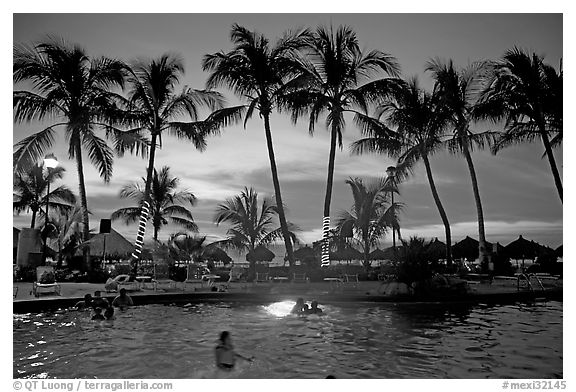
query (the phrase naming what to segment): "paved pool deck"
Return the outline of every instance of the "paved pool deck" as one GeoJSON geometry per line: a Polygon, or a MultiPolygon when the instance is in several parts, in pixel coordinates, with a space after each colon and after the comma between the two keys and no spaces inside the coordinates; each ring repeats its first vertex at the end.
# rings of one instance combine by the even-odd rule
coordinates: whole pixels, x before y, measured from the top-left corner
{"type": "MultiPolygon", "coordinates": [[[[562,300],[563,293],[561,280],[546,282],[543,290],[539,288],[532,290],[518,290],[515,280],[496,280],[491,283],[470,283],[467,295],[448,295],[423,298],[415,298],[407,295],[401,284],[394,282],[387,283],[374,281],[360,282],[353,284],[335,284],[326,282],[298,283],[231,283],[224,292],[211,291],[210,287],[179,283],[176,288],[163,290],[144,289],[128,292],[136,305],[159,303],[163,304],[209,302],[271,302],[302,297],[306,300],[317,300],[321,303],[352,302],[373,302],[399,304],[422,303],[513,303],[519,301],[528,301],[536,299],[549,299],[562,300]]],[[[13,301],[13,313],[26,313],[69,308],[84,297],[87,293],[93,294],[97,290],[101,291],[103,297],[112,300],[118,293],[107,293],[104,288],[104,284],[80,283],[60,283],[61,288],[60,295],[53,294],[43,294],[36,298],[32,293],[32,283],[16,282],[13,286],[18,289],[13,301]]],[[[216,282],[216,287],[222,286],[216,282]]]]}

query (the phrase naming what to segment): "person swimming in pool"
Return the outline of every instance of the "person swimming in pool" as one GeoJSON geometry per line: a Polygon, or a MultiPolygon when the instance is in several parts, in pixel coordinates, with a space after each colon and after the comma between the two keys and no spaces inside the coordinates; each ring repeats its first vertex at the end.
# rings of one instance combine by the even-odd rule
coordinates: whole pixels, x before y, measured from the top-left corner
{"type": "Polygon", "coordinates": [[[124,288],[120,289],[119,294],[112,302],[112,306],[119,307],[122,311],[130,306],[133,306],[133,302],[131,297],[126,293],[126,290],[127,289],[124,288]]]}
{"type": "Polygon", "coordinates": [[[102,297],[101,298],[101,293],[100,291],[96,291],[94,292],[94,296],[92,299],[91,305],[94,309],[98,307],[104,309],[108,307],[109,305],[108,300],[102,297]]]}
{"type": "Polygon", "coordinates": [[[76,310],[84,310],[88,309],[92,306],[92,302],[93,298],[91,294],[87,294],[84,296],[84,300],[77,302],[75,305],[76,310]]]}
{"type": "Polygon", "coordinates": [[[114,318],[114,308],[113,306],[109,306],[104,312],[104,316],[106,319],[107,320],[113,320],[114,318]]]}
{"type": "Polygon", "coordinates": [[[216,366],[220,369],[228,371],[232,371],[235,365],[236,357],[239,357],[247,361],[252,362],[254,358],[248,358],[241,355],[235,352],[231,340],[230,333],[227,331],[223,331],[220,335],[219,339],[218,344],[215,349],[216,362],[216,366]]]}
{"type": "Polygon", "coordinates": [[[291,311],[292,314],[302,314],[305,308],[305,304],[303,298],[298,298],[295,305],[294,306],[291,311]]]}
{"type": "Polygon", "coordinates": [[[316,301],[312,301],[311,306],[311,307],[307,312],[307,313],[312,314],[319,314],[323,313],[323,310],[320,308],[318,308],[318,302],[316,301]]]}
{"type": "Polygon", "coordinates": [[[95,309],[94,307],[94,314],[91,319],[92,320],[105,320],[105,318],[102,314],[102,310],[100,307],[96,307],[95,309]]]}

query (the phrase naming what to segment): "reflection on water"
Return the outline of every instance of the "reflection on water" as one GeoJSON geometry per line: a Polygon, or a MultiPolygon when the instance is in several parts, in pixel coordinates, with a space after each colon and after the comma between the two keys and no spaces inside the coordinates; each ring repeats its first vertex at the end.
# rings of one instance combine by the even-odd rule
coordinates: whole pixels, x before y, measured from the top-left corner
{"type": "Polygon", "coordinates": [[[79,312],[14,315],[14,377],[61,378],[211,378],[220,376],[214,369],[214,349],[219,331],[230,330],[237,351],[257,358],[252,364],[241,363],[231,376],[246,378],[323,378],[330,373],[340,378],[562,378],[562,302],[539,303],[534,305],[488,306],[417,304],[362,304],[321,305],[326,314],[297,317],[284,312],[293,302],[260,305],[248,304],[200,304],[184,307],[153,305],[133,308],[125,312],[117,312],[115,321],[91,322],[89,313],[79,312]]]}

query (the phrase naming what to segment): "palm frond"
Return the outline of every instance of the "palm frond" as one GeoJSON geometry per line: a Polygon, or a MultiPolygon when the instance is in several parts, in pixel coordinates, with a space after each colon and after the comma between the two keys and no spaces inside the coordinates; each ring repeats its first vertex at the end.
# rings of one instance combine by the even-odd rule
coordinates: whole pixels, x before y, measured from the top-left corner
{"type": "Polygon", "coordinates": [[[100,175],[107,184],[109,182],[112,175],[113,167],[113,152],[103,139],[99,138],[92,131],[86,131],[82,133],[82,143],[88,150],[88,155],[92,163],[98,170],[100,175]]]}
{"type": "MultiPolygon", "coordinates": [[[[30,170],[33,165],[37,163],[52,146],[54,142],[54,134],[55,132],[52,126],[25,138],[19,142],[15,144],[16,151],[13,154],[13,171],[20,174],[25,173],[30,170]]],[[[64,124],[55,124],[59,126],[64,124]]]]}

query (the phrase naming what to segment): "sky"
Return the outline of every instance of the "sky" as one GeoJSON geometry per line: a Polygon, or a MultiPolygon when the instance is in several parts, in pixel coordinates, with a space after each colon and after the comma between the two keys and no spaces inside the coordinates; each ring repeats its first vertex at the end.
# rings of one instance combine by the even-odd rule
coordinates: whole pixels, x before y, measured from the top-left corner
{"type": "MultiPolygon", "coordinates": [[[[289,28],[347,24],[356,31],[361,47],[367,50],[378,49],[397,57],[404,77],[418,76],[425,88],[431,88],[432,82],[424,70],[425,62],[432,58],[452,59],[458,67],[478,60],[497,59],[508,49],[518,46],[545,56],[547,62],[558,68],[563,52],[563,18],[560,14],[201,14],[15,14],[13,18],[13,42],[29,44],[49,34],[62,37],[85,48],[90,55],[113,57],[128,61],[138,58],[154,58],[168,52],[181,54],[187,70],[180,85],[203,89],[208,75],[200,69],[203,55],[233,48],[228,37],[233,22],[259,31],[273,41],[289,28]]],[[[563,223],[562,210],[547,160],[542,159],[543,147],[541,142],[508,148],[494,156],[488,151],[475,151],[473,155],[483,205],[487,240],[507,244],[520,236],[556,247],[562,243],[563,223]]],[[[198,202],[192,211],[201,233],[213,240],[225,236],[226,225],[217,226],[212,222],[216,206],[227,198],[238,194],[244,186],[253,187],[263,196],[273,196],[273,189],[263,127],[259,116],[253,116],[245,129],[240,125],[227,127],[220,136],[209,137],[207,150],[200,154],[191,144],[165,136],[162,148],[156,154],[156,167],[169,166],[173,175],[180,177],[180,187],[196,194],[198,202]]],[[[313,137],[308,134],[306,119],[301,119],[295,127],[286,116],[274,114],[270,119],[283,199],[288,208],[287,219],[302,228],[299,236],[304,244],[320,239],[329,147],[329,135],[321,118],[313,137]]],[[[467,167],[463,157],[440,153],[430,160],[438,190],[451,224],[453,243],[467,236],[478,237],[476,209],[467,167]]],[[[332,220],[352,206],[352,195],[344,180],[358,176],[366,181],[384,176],[386,167],[394,164],[394,159],[379,155],[351,156],[348,145],[361,136],[352,121],[348,121],[344,135],[344,149],[337,152],[331,213],[332,220]]],[[[145,173],[146,161],[136,157],[115,158],[114,173],[110,184],[105,184],[91,165],[85,165],[89,209],[92,213],[90,226],[97,231],[99,219],[108,218],[115,209],[134,204],[118,196],[121,187],[142,177],[145,173]]],[[[427,238],[444,238],[444,229],[429,188],[422,165],[418,165],[414,176],[401,185],[398,200],[406,205],[400,217],[403,237],[418,235],[427,238]]],[[[78,185],[75,162],[67,159],[64,137],[60,134],[53,151],[67,171],[63,183],[77,193],[78,185]]],[[[13,144],[42,128],[40,123],[13,125],[13,144]]],[[[116,220],[112,226],[132,242],[135,238],[136,225],[127,226],[116,220]]],[[[30,215],[13,216],[14,227],[29,227],[30,215]]],[[[228,89],[220,89],[231,105],[239,102],[228,89]]],[[[561,173],[563,160],[562,147],[554,152],[561,173]]],[[[161,240],[179,229],[173,226],[160,231],[161,240]]],[[[498,130],[496,125],[482,124],[476,128],[498,130]]],[[[382,244],[390,244],[391,238],[385,237],[382,244]]],[[[152,236],[149,224],[147,237],[152,236]]]]}

